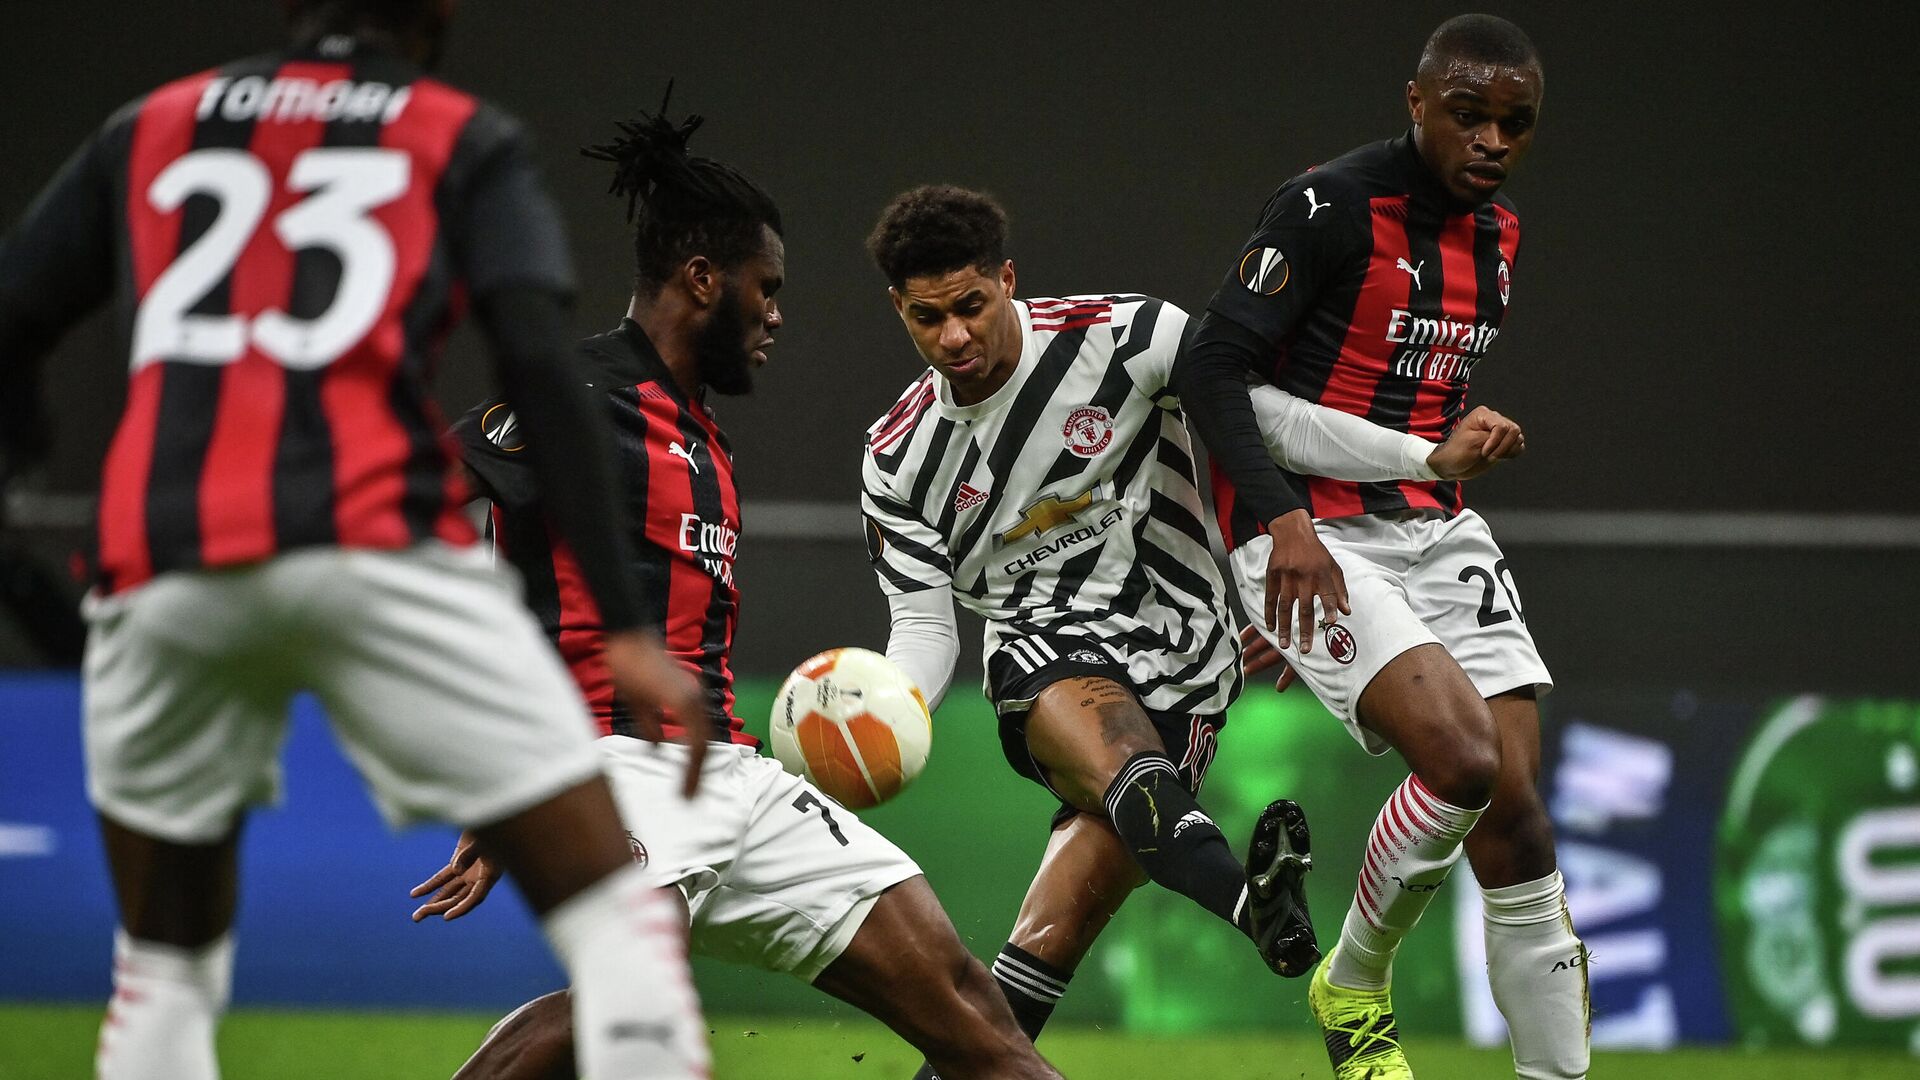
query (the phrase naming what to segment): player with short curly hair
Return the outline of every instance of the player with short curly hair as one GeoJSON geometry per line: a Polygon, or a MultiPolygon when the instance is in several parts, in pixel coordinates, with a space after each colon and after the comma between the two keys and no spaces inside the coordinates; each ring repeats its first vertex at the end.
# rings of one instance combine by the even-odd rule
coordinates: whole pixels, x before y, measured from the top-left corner
{"type": "MultiPolygon", "coordinates": [[[[928,368],[868,431],[862,494],[870,555],[893,616],[887,652],[935,705],[948,689],[959,647],[952,609],[956,599],[984,618],[986,682],[1008,763],[1061,799],[1048,849],[994,972],[1027,1033],[1037,1035],[1085,952],[1127,895],[1147,878],[1184,895],[1254,940],[1263,960],[1280,975],[1304,975],[1318,956],[1301,886],[1310,837],[1299,807],[1278,799],[1260,816],[1244,867],[1197,798],[1241,677],[1227,595],[1208,548],[1185,416],[1208,432],[1223,389],[1195,379],[1184,355],[1190,320],[1177,306],[1132,293],[1017,300],[1004,211],[989,195],[943,184],[906,191],[887,207],[867,241],[898,315],[928,368]]],[[[1243,446],[1213,446],[1250,474],[1267,473],[1279,504],[1289,496],[1272,456],[1338,474],[1405,476],[1455,452],[1290,398],[1272,406],[1287,415],[1243,446]]],[[[1316,541],[1280,560],[1318,584],[1285,590],[1329,611],[1343,607],[1337,577],[1313,566],[1316,541]]],[[[1269,518],[1284,536],[1309,525],[1302,512],[1276,508],[1269,518]]]]}

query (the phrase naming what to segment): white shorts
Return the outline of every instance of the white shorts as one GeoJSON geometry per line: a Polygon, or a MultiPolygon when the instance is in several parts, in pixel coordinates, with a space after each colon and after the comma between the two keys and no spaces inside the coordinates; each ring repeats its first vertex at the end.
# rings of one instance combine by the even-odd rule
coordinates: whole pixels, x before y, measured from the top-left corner
{"type": "MultiPolygon", "coordinates": [[[[1321,630],[1312,652],[1302,657],[1297,648],[1284,651],[1288,663],[1370,754],[1385,754],[1388,744],[1358,723],[1356,712],[1361,693],[1388,662],[1407,650],[1426,643],[1442,644],[1485,698],[1530,685],[1544,695],[1553,684],[1528,631],[1516,582],[1483,519],[1469,509],[1448,520],[1431,511],[1325,519],[1316,522],[1317,533],[1344,572],[1352,614],[1321,630]]],[[[1242,602],[1250,613],[1262,610],[1271,539],[1261,534],[1231,554],[1233,574],[1242,602]]],[[[1271,641],[1272,629],[1261,627],[1271,641]]]]}
{"type": "Polygon", "coordinates": [[[747,746],[710,745],[699,792],[691,801],[680,796],[686,748],[619,736],[598,739],[605,769],[638,858],[655,885],[680,887],[691,910],[691,943],[695,952],[813,980],[847,947],[881,892],[922,872],[899,848],[818,789],[747,746]]]}
{"type": "Polygon", "coordinates": [[[401,551],[309,547],[238,569],[169,572],[127,592],[87,600],[91,628],[84,663],[84,737],[91,802],[108,818],[147,835],[181,844],[207,844],[225,837],[247,805],[277,800],[289,702],[298,691],[313,691],[390,825],[429,819],[463,827],[493,824],[596,775],[593,725],[576,687],[518,596],[517,578],[494,568],[486,551],[431,542],[401,551]]]}

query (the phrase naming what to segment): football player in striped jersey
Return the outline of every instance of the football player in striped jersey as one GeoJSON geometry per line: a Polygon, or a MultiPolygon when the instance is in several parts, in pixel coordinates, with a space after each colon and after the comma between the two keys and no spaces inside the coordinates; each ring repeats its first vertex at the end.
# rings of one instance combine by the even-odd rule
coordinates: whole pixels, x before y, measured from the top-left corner
{"type": "MultiPolygon", "coordinates": [[[[1032,1080],[1058,1076],[1038,1055],[982,964],[967,951],[914,860],[815,787],[762,753],[734,710],[731,649],[739,599],[732,568],[741,526],[730,448],[707,403],[710,393],[745,394],[784,320],[774,297],[786,274],[781,215],[766,191],[732,166],[685,152],[699,118],[669,124],[662,105],[589,154],[614,164],[616,193],[631,198],[637,269],[630,307],[617,328],[581,343],[585,371],[615,430],[621,501],[630,509],[631,577],[655,585],[648,617],[676,659],[698,672],[707,694],[702,712],[675,718],[713,742],[700,791],[690,802],[679,793],[685,750],[636,739],[631,715],[605,687],[604,628],[568,549],[552,540],[511,411],[500,401],[484,402],[455,426],[466,461],[492,505],[496,542],[527,580],[528,597],[599,720],[603,763],[647,879],[675,889],[695,950],[793,975],[880,1018],[951,1077],[1032,1080]]],[[[530,1003],[503,1020],[458,1075],[463,1080],[518,1080],[575,1075],[567,994],[559,991],[530,1003]]],[[[458,918],[486,897],[494,871],[478,850],[464,840],[449,864],[414,892],[433,895],[413,916],[458,918]]]]}
{"type": "MultiPolygon", "coordinates": [[[[1390,994],[1393,957],[1464,849],[1482,891],[1489,983],[1510,1030],[1517,1075],[1528,1080],[1574,1080],[1587,1072],[1589,1011],[1585,950],[1573,927],[1554,853],[1553,825],[1535,786],[1541,745],[1538,699],[1553,683],[1529,633],[1513,570],[1482,517],[1465,507],[1456,477],[1334,477],[1296,468],[1299,489],[1354,593],[1354,612],[1322,628],[1323,648],[1295,650],[1284,640],[1249,639],[1251,669],[1282,656],[1370,753],[1399,750],[1411,772],[1382,809],[1367,842],[1368,857],[1338,943],[1310,985],[1309,1002],[1341,1080],[1388,1080],[1412,1075],[1398,1040],[1390,994]]],[[[1521,242],[1521,218],[1501,188],[1532,146],[1543,102],[1545,80],[1538,53],[1521,29],[1496,16],[1468,15],[1447,21],[1431,35],[1405,92],[1412,127],[1403,135],[1359,148],[1285,182],[1267,201],[1255,232],[1231,263],[1192,346],[1195,365],[1254,374],[1275,388],[1435,442],[1451,435],[1466,412],[1469,378],[1503,328],[1521,242]]],[[[1242,598],[1256,598],[1269,554],[1257,515],[1237,506],[1238,477],[1220,476],[1214,494],[1242,598]]],[[[1525,448],[1517,438],[1499,457],[1525,448]]]]}
{"type": "MultiPolygon", "coordinates": [[[[948,688],[958,650],[954,600],[985,618],[986,692],[998,711],[1003,749],[1012,768],[1060,797],[1051,843],[994,973],[1028,1033],[1036,1035],[1088,947],[1131,890],[1148,878],[1186,896],[1251,938],[1274,972],[1303,975],[1318,956],[1301,889],[1310,840],[1304,815],[1294,803],[1278,799],[1261,815],[1244,867],[1196,798],[1241,678],[1227,594],[1209,551],[1184,413],[1232,396],[1188,379],[1183,357],[1190,322],[1180,308],[1138,293],[1016,300],[1014,264],[1005,255],[1005,213],[985,194],[938,185],[903,193],[884,212],[868,244],[926,369],[870,431],[863,463],[863,501],[870,556],[893,615],[887,652],[936,705],[948,688]]],[[[1275,450],[1258,431],[1241,447],[1212,447],[1253,474],[1266,474],[1274,501],[1291,500],[1273,456],[1337,474],[1386,468],[1390,475],[1415,475],[1431,458],[1475,454],[1463,442],[1443,448],[1290,398],[1276,405],[1275,450]]],[[[1314,542],[1283,559],[1314,586],[1298,596],[1306,610],[1344,611],[1340,584],[1312,565],[1325,552],[1314,542]]],[[[1281,538],[1306,523],[1302,513],[1282,509],[1269,518],[1281,538]]]]}

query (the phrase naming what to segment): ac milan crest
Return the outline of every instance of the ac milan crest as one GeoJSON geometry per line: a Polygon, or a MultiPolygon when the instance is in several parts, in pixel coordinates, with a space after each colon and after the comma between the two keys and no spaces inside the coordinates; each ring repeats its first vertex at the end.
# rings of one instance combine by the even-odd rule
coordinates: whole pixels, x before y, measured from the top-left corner
{"type": "Polygon", "coordinates": [[[639,866],[643,867],[647,865],[649,860],[649,856],[646,846],[629,830],[626,834],[634,862],[639,866]]]}
{"type": "Polygon", "coordinates": [[[1357,644],[1352,634],[1344,627],[1338,624],[1330,624],[1324,628],[1324,637],[1328,655],[1343,665],[1351,664],[1357,656],[1357,644]]]}
{"type": "Polygon", "coordinates": [[[1497,270],[1497,280],[1499,292],[1503,305],[1508,304],[1510,291],[1510,268],[1506,258],[1502,255],[1497,270]]]}
{"type": "Polygon", "coordinates": [[[1095,457],[1109,446],[1112,440],[1113,418],[1103,406],[1090,405],[1076,409],[1071,413],[1062,429],[1063,436],[1067,449],[1075,455],[1085,458],[1095,457]]]}

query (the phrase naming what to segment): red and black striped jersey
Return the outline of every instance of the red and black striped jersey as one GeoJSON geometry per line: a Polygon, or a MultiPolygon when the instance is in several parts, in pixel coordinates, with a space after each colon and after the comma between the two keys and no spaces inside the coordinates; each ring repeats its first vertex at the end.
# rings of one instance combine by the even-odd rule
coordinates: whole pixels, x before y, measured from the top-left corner
{"type": "MultiPolygon", "coordinates": [[[[1209,312],[1253,331],[1271,347],[1271,367],[1258,373],[1292,395],[1436,442],[1442,441],[1464,413],[1470,373],[1498,335],[1505,315],[1520,237],[1519,218],[1504,195],[1478,207],[1455,201],[1421,161],[1409,135],[1363,147],[1287,182],[1267,201],[1259,225],[1209,305],[1209,312]]],[[[1463,506],[1458,483],[1418,481],[1359,483],[1288,474],[1288,479],[1314,518],[1329,518],[1425,508],[1456,514],[1463,506]]],[[[1264,526],[1236,508],[1232,485],[1217,467],[1213,484],[1222,533],[1230,546],[1243,542],[1264,526]]]]}
{"type": "Polygon", "coordinates": [[[100,587],[121,590],[165,571],[251,563],[303,545],[396,548],[433,538],[464,545],[477,539],[459,510],[467,495],[428,388],[431,361],[470,296],[514,284],[571,292],[572,274],[562,231],[515,120],[472,97],[348,36],[333,36],[306,50],[255,56],[167,84],[120,110],[69,162],[9,238],[0,283],[8,308],[77,316],[116,289],[131,373],[126,408],[107,456],[100,499],[100,587]]]}
{"type": "MultiPolygon", "coordinates": [[[[646,625],[659,632],[670,655],[696,670],[706,691],[714,740],[758,747],[736,713],[730,654],[740,601],[733,568],[741,525],[729,443],[703,403],[687,400],[640,326],[625,319],[617,330],[584,340],[579,348],[586,378],[607,409],[614,436],[618,483],[631,533],[632,570],[646,625]]],[[[465,414],[454,427],[465,460],[484,495],[492,501],[492,527],[497,548],[525,577],[527,600],[573,674],[605,734],[635,735],[632,718],[608,678],[601,618],[571,553],[546,522],[520,428],[507,403],[493,398],[465,414]]]]}

